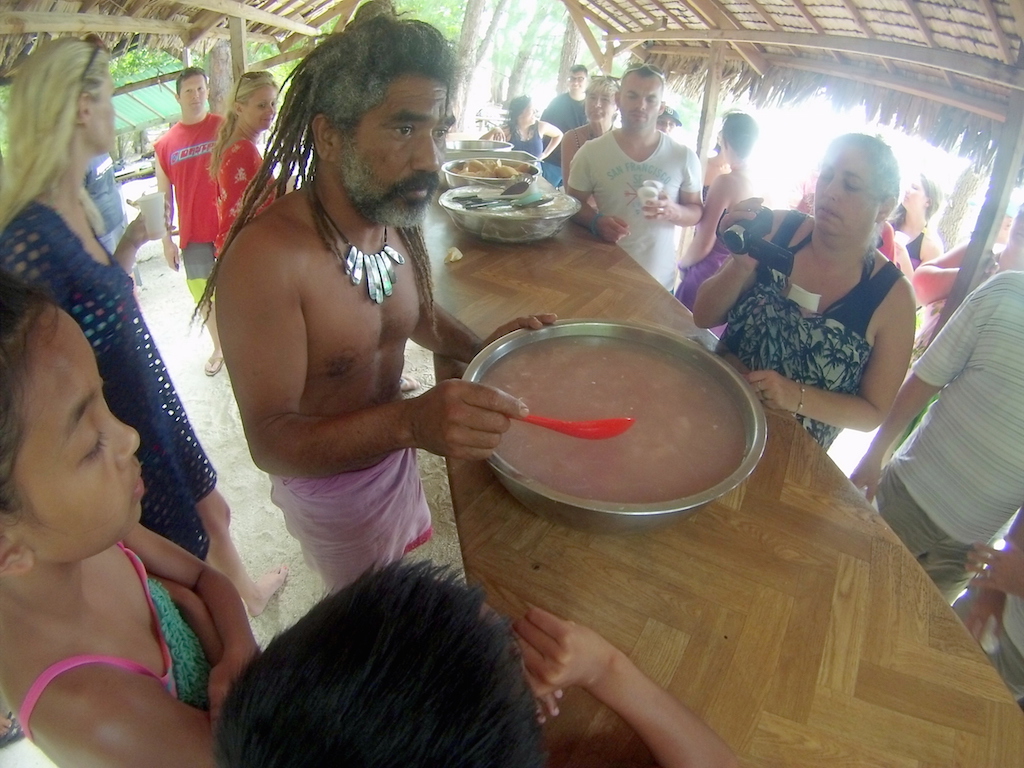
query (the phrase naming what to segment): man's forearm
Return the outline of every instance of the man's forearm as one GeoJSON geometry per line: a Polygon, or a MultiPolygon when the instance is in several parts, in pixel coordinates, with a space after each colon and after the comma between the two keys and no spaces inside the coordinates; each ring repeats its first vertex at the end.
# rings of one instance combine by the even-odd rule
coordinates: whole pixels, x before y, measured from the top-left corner
{"type": "Polygon", "coordinates": [[[483,347],[481,338],[444,308],[434,304],[434,323],[423,323],[412,336],[412,340],[435,353],[466,363],[470,362],[483,347]]]}
{"type": "Polygon", "coordinates": [[[671,219],[676,225],[687,227],[696,225],[702,217],[703,209],[701,205],[693,203],[680,203],[672,207],[672,215],[671,219]]]}
{"type": "Polygon", "coordinates": [[[409,401],[399,400],[347,413],[329,416],[306,416],[296,413],[275,415],[266,419],[254,429],[246,429],[252,457],[257,466],[267,473],[284,476],[323,477],[372,466],[393,451],[414,446],[412,433],[406,413],[409,401]]]}
{"type": "Polygon", "coordinates": [[[923,410],[930,400],[941,388],[927,383],[911,373],[900,388],[888,414],[883,421],[867,452],[883,465],[887,462],[895,446],[896,441],[902,436],[913,419],[923,410]]]}

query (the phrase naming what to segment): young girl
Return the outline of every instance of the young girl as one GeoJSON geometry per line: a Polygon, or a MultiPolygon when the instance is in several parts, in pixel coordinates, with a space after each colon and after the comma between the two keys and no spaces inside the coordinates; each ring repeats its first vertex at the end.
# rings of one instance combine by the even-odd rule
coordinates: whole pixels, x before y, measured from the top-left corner
{"type": "Polygon", "coordinates": [[[0,268],[49,291],[57,303],[77,321],[95,351],[108,404],[116,416],[141,434],[140,458],[148,491],[143,502],[143,524],[226,573],[256,617],[286,578],[287,567],[276,568],[256,581],[250,578],[229,535],[230,507],[217,488],[217,475],[196,436],[135,299],[130,274],[138,247],[147,240],[144,222],[132,223],[114,254],[108,253],[96,238],[91,212],[95,212],[82,184],[91,158],[110,149],[114,138],[113,82],[109,73],[109,54],[92,41],[63,38],[42,44],[21,64],[10,93],[6,124],[9,145],[0,174],[0,268]]]}
{"type": "Polygon", "coordinates": [[[0,272],[0,649],[0,696],[13,707],[26,733],[56,764],[79,766],[212,766],[211,723],[232,681],[257,652],[242,602],[227,577],[139,524],[144,487],[136,453],[139,435],[112,415],[106,404],[93,351],[77,323],[38,290],[0,272]],[[187,598],[185,622],[156,577],[187,598]]]}

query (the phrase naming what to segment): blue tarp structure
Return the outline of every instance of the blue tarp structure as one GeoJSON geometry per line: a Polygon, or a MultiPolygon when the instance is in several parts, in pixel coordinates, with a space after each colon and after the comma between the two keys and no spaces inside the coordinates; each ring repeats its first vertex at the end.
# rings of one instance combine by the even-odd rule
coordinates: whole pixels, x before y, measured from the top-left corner
{"type": "MultiPolygon", "coordinates": [[[[164,123],[176,121],[180,116],[180,108],[175,98],[175,87],[173,77],[166,82],[149,86],[114,96],[113,103],[115,114],[115,131],[119,134],[133,132],[164,123]]],[[[152,71],[134,72],[132,78],[136,83],[166,73],[166,70],[153,69],[152,71]]],[[[123,83],[115,83],[115,92],[123,83]]]]}

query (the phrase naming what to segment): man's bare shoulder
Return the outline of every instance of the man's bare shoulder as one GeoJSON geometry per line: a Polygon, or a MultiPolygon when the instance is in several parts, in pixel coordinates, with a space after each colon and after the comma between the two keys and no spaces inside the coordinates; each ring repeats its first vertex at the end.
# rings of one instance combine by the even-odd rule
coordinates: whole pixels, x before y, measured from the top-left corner
{"type": "Polygon", "coordinates": [[[233,242],[225,255],[233,259],[259,259],[287,256],[291,259],[299,252],[306,250],[307,245],[320,247],[305,195],[298,193],[290,193],[279,199],[245,225],[233,242]]]}

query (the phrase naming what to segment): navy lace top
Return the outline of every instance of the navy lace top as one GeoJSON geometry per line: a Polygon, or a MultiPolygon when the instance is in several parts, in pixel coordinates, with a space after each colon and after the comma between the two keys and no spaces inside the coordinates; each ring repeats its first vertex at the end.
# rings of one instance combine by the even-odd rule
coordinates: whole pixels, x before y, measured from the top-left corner
{"type": "Polygon", "coordinates": [[[142,524],[201,558],[205,558],[209,541],[194,505],[216,486],[216,474],[195,435],[136,302],[132,280],[116,262],[104,266],[93,259],[59,214],[43,204],[31,203],[0,234],[0,268],[48,289],[59,306],[75,318],[96,353],[99,372],[104,382],[104,395],[113,415],[140,432],[139,457],[146,490],[142,500],[142,524]]]}
{"type": "MultiPolygon", "coordinates": [[[[806,215],[791,211],[771,241],[790,250],[786,263],[759,264],[755,283],[730,310],[724,340],[728,348],[751,370],[773,370],[796,382],[829,391],[847,394],[857,394],[872,348],[866,338],[867,327],[875,310],[901,276],[899,269],[889,261],[876,271],[871,262],[866,262],[862,278],[857,285],[821,313],[808,313],[785,295],[794,254],[808,244],[809,238],[794,246],[788,244],[806,215]]],[[[842,428],[798,415],[802,424],[826,450],[842,428]]]]}

